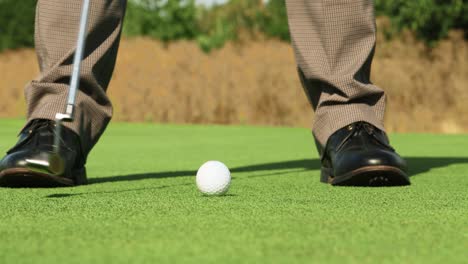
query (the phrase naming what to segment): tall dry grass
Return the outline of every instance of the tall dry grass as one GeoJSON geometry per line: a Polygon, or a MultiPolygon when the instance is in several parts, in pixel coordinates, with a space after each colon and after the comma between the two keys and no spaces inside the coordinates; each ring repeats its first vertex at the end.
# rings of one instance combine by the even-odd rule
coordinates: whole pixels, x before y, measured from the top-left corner
{"type": "MultiPolygon", "coordinates": [[[[223,48],[208,54],[203,53],[195,43],[182,41],[165,46],[159,42],[144,38],[123,39],[114,78],[108,91],[115,105],[115,120],[188,123],[251,124],[301,126],[310,126],[313,114],[299,83],[292,51],[289,44],[273,40],[257,40],[236,44],[230,43],[223,48]]],[[[407,132],[468,132],[468,44],[460,33],[454,32],[434,50],[429,50],[409,34],[387,42],[380,34],[378,38],[378,46],[373,69],[373,81],[388,92],[388,109],[386,117],[386,126],[390,131],[407,132]]],[[[22,96],[23,86],[38,73],[34,53],[31,49],[0,54],[0,117],[14,117],[23,115],[25,106],[22,96]]]]}
{"type": "Polygon", "coordinates": [[[259,42],[252,42],[244,46],[229,44],[225,47],[208,55],[200,51],[194,43],[180,42],[165,47],[161,44],[147,39],[136,39],[123,41],[110,95],[114,99],[117,118],[130,121],[138,120],[165,122],[216,123],[226,124],[232,123],[286,125],[308,124],[311,114],[307,101],[298,85],[292,53],[288,45],[277,41],[259,42]]]}

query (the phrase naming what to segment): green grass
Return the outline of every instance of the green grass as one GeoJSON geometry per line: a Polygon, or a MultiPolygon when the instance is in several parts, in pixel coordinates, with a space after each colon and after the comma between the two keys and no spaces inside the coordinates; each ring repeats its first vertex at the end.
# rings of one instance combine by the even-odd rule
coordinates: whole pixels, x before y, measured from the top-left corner
{"type": "MultiPolygon", "coordinates": [[[[91,185],[74,188],[48,189],[0,189],[0,263],[200,263],[403,263],[465,263],[468,258],[468,135],[391,135],[392,143],[410,163],[413,185],[409,187],[381,188],[339,188],[319,183],[319,163],[310,132],[306,129],[287,128],[156,125],[144,124],[112,124],[90,157],[87,165],[91,185]],[[204,197],[197,191],[194,181],[195,171],[203,162],[214,159],[223,161],[232,169],[233,181],[228,195],[221,197],[204,197]]],[[[0,123],[0,151],[6,151],[16,140],[15,136],[22,122],[3,119],[0,123]]]]}

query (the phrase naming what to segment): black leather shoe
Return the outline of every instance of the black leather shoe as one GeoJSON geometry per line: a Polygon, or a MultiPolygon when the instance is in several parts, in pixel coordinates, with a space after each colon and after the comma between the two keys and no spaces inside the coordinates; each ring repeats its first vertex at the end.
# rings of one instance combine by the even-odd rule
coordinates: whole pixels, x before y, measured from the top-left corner
{"type": "Polygon", "coordinates": [[[382,131],[370,124],[365,122],[356,122],[341,129],[334,133],[329,139],[326,147],[323,153],[321,175],[321,181],[327,183],[334,185],[357,186],[394,186],[409,185],[410,181],[407,172],[406,163],[395,151],[390,145],[386,134],[382,131]]]}
{"type": "Polygon", "coordinates": [[[53,169],[47,170],[47,168],[36,169],[30,165],[30,160],[34,160],[38,165],[42,163],[47,164],[51,156],[53,156],[53,145],[55,133],[55,122],[50,120],[38,119],[32,121],[23,131],[20,135],[18,143],[8,151],[6,156],[0,162],[0,186],[5,187],[60,187],[80,185],[87,183],[84,158],[82,156],[79,136],[67,128],[63,127],[61,138],[61,151],[58,157],[63,167],[63,173],[57,175],[52,173],[53,169]]]}

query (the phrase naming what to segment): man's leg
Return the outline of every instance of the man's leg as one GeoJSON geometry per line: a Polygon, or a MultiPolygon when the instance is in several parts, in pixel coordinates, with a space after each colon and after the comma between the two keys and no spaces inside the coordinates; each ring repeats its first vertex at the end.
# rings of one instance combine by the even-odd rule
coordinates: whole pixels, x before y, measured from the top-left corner
{"type": "MultiPolygon", "coordinates": [[[[105,129],[112,116],[112,105],[106,94],[106,90],[110,81],[113,72],[117,54],[125,9],[125,0],[103,0],[101,1],[91,1],[86,49],[82,65],[80,84],[80,89],[77,94],[76,111],[76,117],[74,123],[65,123],[65,125],[80,135],[82,147],[85,155],[87,155],[105,129]]],[[[71,75],[73,58],[77,37],[82,1],[78,0],[39,0],[37,7],[35,37],[36,49],[41,73],[39,77],[26,87],[25,92],[28,108],[28,121],[35,119],[45,119],[54,120],[56,113],[63,112],[66,103],[71,75]]]]}
{"type": "Polygon", "coordinates": [[[371,64],[375,48],[376,34],[373,0],[287,0],[288,13],[292,42],[294,48],[300,76],[305,91],[315,111],[315,119],[313,127],[313,132],[323,159],[323,165],[322,174],[331,174],[329,178],[321,180],[333,181],[335,177],[342,176],[351,177],[360,170],[368,174],[370,170],[377,170],[380,174],[385,169],[404,174],[404,162],[389,147],[383,126],[383,122],[385,107],[385,96],[384,91],[370,82],[370,76],[371,64]],[[349,160],[339,152],[355,148],[359,142],[371,146],[376,145],[370,149],[361,149],[359,153],[351,153],[354,157],[361,156],[361,161],[357,158],[348,162],[355,164],[336,164],[335,158],[337,151],[339,160],[349,160]],[[368,164],[384,158],[394,161],[390,164],[376,163],[379,167],[368,164]],[[389,148],[387,150],[378,149],[380,146],[389,148]]]}
{"type": "Polygon", "coordinates": [[[84,184],[86,179],[84,164],[87,156],[104,131],[112,115],[112,105],[106,94],[106,90],[111,78],[116,60],[126,3],[126,0],[113,0],[91,1],[86,47],[82,64],[80,83],[76,104],[75,121],[71,123],[64,123],[65,128],[61,136],[64,147],[61,155],[67,165],[64,175],[50,175],[47,170],[31,168],[25,165],[28,159],[41,160],[49,156],[52,149],[54,134],[54,121],[56,113],[62,113],[66,105],[78,32],[82,1],[78,0],[39,0],[37,5],[35,35],[36,50],[41,74],[26,87],[25,92],[28,109],[28,121],[21,133],[19,141],[0,162],[0,185],[32,186],[43,185],[47,186],[84,184]]]}

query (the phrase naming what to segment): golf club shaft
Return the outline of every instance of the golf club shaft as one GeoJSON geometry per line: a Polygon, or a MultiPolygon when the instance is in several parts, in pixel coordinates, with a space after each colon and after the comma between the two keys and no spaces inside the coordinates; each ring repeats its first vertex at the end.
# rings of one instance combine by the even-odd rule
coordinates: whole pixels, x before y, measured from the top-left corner
{"type": "Polygon", "coordinates": [[[83,0],[83,4],[81,14],[79,28],[78,33],[78,37],[74,56],[73,67],[70,84],[68,95],[68,99],[67,104],[65,110],[65,114],[57,113],[56,118],[56,127],[54,143],[54,149],[57,154],[60,152],[60,141],[61,133],[63,122],[72,122],[74,118],[74,112],[76,97],[80,82],[81,68],[82,61],[84,56],[86,40],[86,33],[87,29],[90,5],[90,0],[83,0]]]}
{"type": "Polygon", "coordinates": [[[65,113],[70,116],[71,122],[73,119],[73,112],[75,104],[76,98],[76,94],[80,83],[81,65],[84,55],[86,39],[86,35],[88,20],[90,5],[90,0],[84,0],[82,10],[79,29],[78,37],[74,59],[73,68],[71,79],[67,105],[65,113]]]}

